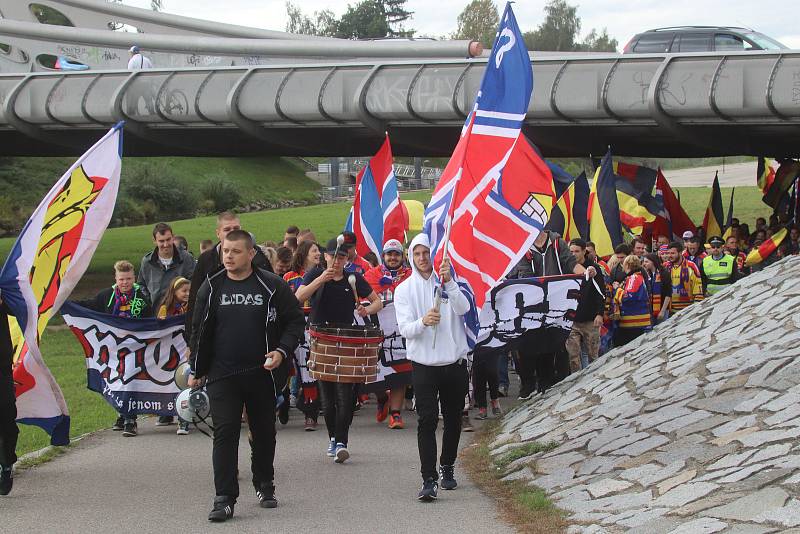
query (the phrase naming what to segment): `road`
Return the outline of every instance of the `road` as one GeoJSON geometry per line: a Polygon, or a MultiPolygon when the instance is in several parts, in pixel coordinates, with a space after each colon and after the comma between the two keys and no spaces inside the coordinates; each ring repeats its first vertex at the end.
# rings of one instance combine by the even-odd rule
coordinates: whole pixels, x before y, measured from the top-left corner
{"type": "Polygon", "coordinates": [[[711,187],[716,172],[719,171],[720,187],[745,186],[756,186],[756,175],[757,163],[755,162],[740,163],[722,166],[723,165],[663,171],[671,187],[711,187]]]}
{"type": "MultiPolygon", "coordinates": [[[[354,418],[350,447],[352,459],[340,466],[325,455],[327,437],[320,417],[320,428],[314,432],[303,431],[301,414],[294,409],[289,424],[278,429],[276,463],[277,509],[261,509],[250,485],[249,450],[244,427],[240,444],[240,496],[233,519],[223,524],[209,524],[206,519],[213,499],[213,481],[211,467],[211,439],[194,430],[190,436],[176,437],[175,426],[155,427],[153,417],[140,421],[139,436],[126,439],[116,432],[102,431],[83,439],[62,456],[42,465],[18,473],[12,494],[0,499],[3,532],[112,532],[116,534],[155,532],[260,532],[391,533],[395,532],[436,533],[452,531],[482,533],[509,533],[514,531],[499,520],[494,502],[474,486],[457,464],[456,475],[460,487],[454,491],[441,491],[437,502],[426,504],[415,500],[420,483],[415,414],[404,411],[407,429],[391,430],[375,422],[373,402],[354,418]]],[[[462,448],[474,434],[462,434],[462,448]]]]}

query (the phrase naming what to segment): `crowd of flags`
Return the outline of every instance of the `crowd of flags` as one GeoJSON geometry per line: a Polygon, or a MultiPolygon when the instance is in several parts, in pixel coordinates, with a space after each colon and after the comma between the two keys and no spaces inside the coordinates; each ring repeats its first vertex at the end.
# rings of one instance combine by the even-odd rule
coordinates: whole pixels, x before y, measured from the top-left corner
{"type": "MultiPolygon", "coordinates": [[[[425,211],[423,229],[428,234],[436,273],[446,257],[451,263],[454,277],[473,307],[466,318],[471,343],[477,337],[479,316],[491,291],[531,247],[540,233],[548,228],[566,239],[581,238],[595,243],[598,256],[608,256],[631,235],[651,237],[662,235],[678,241],[685,232],[697,230],[660,170],[613,160],[611,146],[596,166],[591,186],[585,172],[575,178],[556,164],[544,160],[522,131],[534,86],[530,58],[509,2],[504,11],[479,90],[456,146],[425,211]]],[[[50,433],[52,444],[66,444],[69,434],[69,414],[60,389],[41,358],[38,343],[46,324],[72,291],[85,270],[113,212],[121,169],[122,124],[118,124],[67,171],[31,216],[0,273],[0,290],[16,317],[14,324],[17,350],[14,373],[20,421],[38,425],[50,433]]],[[[382,146],[357,177],[355,199],[344,229],[355,232],[360,256],[372,252],[381,258],[383,245],[390,239],[406,241],[410,216],[399,197],[388,133],[382,146]]],[[[761,157],[756,178],[765,203],[796,218],[800,213],[800,161],[783,160],[776,171],[761,157]]],[[[719,181],[716,175],[702,225],[707,236],[726,234],[732,229],[733,191],[725,219],[719,181]]],[[[746,263],[759,263],[775,251],[788,232],[784,228],[751,252],[746,263]]]]}

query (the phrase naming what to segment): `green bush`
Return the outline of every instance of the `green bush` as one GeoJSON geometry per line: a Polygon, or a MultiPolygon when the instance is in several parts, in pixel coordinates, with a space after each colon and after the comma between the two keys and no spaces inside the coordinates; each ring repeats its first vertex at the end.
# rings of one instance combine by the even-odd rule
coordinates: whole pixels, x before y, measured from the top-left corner
{"type": "Polygon", "coordinates": [[[143,165],[130,170],[123,178],[125,196],[132,202],[140,206],[145,218],[145,223],[154,222],[149,218],[154,217],[160,220],[190,218],[196,214],[198,202],[194,189],[175,177],[167,167],[154,165],[143,165]]]}
{"type": "Polygon", "coordinates": [[[218,212],[230,210],[237,206],[241,200],[241,196],[237,188],[231,180],[224,173],[216,176],[208,178],[203,184],[201,188],[201,194],[204,200],[212,202],[214,212],[218,212]]]}
{"type": "Polygon", "coordinates": [[[14,201],[10,198],[4,195],[0,195],[0,235],[13,235],[17,234],[25,223],[26,219],[18,203],[14,201]]]}

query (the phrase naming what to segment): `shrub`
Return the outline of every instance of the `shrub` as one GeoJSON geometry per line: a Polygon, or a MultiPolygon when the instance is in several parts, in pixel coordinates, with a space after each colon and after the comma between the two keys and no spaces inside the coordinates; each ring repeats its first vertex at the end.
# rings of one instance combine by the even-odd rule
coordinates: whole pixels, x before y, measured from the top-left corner
{"type": "Polygon", "coordinates": [[[156,218],[165,219],[176,219],[193,217],[196,213],[198,201],[194,189],[175,177],[166,166],[143,165],[131,169],[124,178],[124,193],[132,202],[140,206],[146,219],[155,211],[156,218]],[[148,205],[148,201],[154,206],[154,210],[148,205]]]}
{"type": "Polygon", "coordinates": [[[13,235],[17,234],[25,223],[27,218],[22,212],[19,203],[4,195],[0,195],[0,235],[13,235]]]}
{"type": "Polygon", "coordinates": [[[237,206],[241,200],[241,196],[237,188],[225,174],[221,174],[214,177],[208,178],[203,184],[201,188],[201,194],[204,199],[212,203],[214,212],[230,210],[237,206]]]}

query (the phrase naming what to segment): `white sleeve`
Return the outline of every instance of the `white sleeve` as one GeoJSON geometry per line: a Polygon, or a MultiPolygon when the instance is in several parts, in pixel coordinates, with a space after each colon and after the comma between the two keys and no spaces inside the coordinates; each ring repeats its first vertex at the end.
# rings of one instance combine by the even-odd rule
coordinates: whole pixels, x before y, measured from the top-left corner
{"type": "Polygon", "coordinates": [[[447,291],[449,303],[452,309],[457,315],[462,316],[466,314],[470,308],[469,300],[464,295],[455,281],[451,279],[449,282],[444,285],[445,290],[447,291]]]}
{"type": "Polygon", "coordinates": [[[408,339],[419,337],[424,331],[426,327],[422,322],[422,317],[418,318],[414,317],[413,311],[408,299],[408,291],[396,291],[394,295],[394,306],[398,326],[398,330],[403,337],[408,339]]]}

